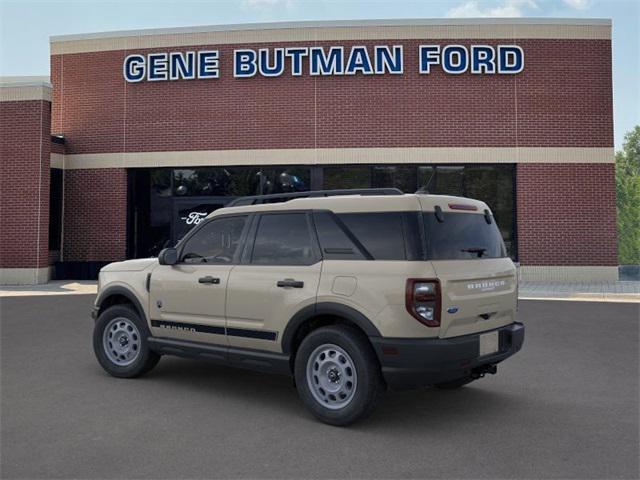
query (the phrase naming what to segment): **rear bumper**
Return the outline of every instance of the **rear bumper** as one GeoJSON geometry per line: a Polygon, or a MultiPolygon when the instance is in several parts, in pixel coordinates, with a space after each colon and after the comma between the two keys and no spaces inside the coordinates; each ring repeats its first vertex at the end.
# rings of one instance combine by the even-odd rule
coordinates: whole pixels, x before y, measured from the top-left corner
{"type": "Polygon", "coordinates": [[[473,370],[486,365],[494,365],[513,355],[520,350],[524,341],[524,325],[518,322],[496,329],[499,333],[499,350],[495,354],[479,357],[479,337],[486,332],[450,338],[409,339],[376,337],[370,337],[380,363],[383,376],[389,388],[396,390],[408,389],[455,380],[471,374],[473,370]]]}

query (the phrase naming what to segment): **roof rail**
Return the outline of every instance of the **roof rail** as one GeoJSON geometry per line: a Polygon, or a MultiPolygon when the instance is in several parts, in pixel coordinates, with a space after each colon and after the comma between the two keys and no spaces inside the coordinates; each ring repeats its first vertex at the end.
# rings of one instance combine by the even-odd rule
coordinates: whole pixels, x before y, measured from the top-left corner
{"type": "Polygon", "coordinates": [[[396,188],[370,188],[368,189],[346,189],[324,190],[272,194],[240,197],[227,204],[226,207],[254,205],[268,203],[279,203],[298,198],[311,198],[335,196],[356,195],[403,195],[402,191],[396,188]]]}

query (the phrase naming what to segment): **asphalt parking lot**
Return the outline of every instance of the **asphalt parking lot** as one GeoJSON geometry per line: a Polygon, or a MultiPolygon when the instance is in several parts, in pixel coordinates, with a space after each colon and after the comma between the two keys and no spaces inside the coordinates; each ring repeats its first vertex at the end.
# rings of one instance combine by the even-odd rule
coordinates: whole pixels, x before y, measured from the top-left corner
{"type": "Polygon", "coordinates": [[[528,327],[523,351],[503,364],[496,374],[457,391],[426,390],[388,394],[371,419],[346,429],[319,424],[303,409],[289,379],[165,356],[152,373],[136,381],[111,378],[96,363],[91,347],[92,322],[88,314],[93,295],[3,298],[0,305],[1,363],[1,478],[287,478],[639,478],[639,344],[640,304],[521,301],[520,318],[528,327]]]}

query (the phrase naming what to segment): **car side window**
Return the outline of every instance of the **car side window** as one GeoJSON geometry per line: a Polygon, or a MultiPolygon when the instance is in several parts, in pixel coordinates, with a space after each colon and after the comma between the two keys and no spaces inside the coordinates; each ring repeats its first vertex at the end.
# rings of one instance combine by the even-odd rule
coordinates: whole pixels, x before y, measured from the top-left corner
{"type": "Polygon", "coordinates": [[[260,217],[256,233],[251,260],[251,264],[276,265],[308,265],[314,263],[316,255],[306,213],[279,213],[277,214],[265,214],[260,217]]]}
{"type": "Polygon", "coordinates": [[[349,238],[348,232],[345,227],[341,228],[335,215],[329,212],[323,211],[316,211],[314,214],[314,221],[323,254],[324,260],[364,260],[365,257],[359,246],[355,244],[352,238],[349,238]]]}
{"type": "Polygon", "coordinates": [[[221,263],[225,264],[232,263],[239,246],[241,235],[247,220],[247,216],[233,216],[235,217],[222,218],[213,220],[207,223],[192,236],[188,238],[182,250],[181,261],[185,263],[221,263]]]}
{"type": "Polygon", "coordinates": [[[395,212],[374,212],[372,213],[348,213],[338,214],[338,217],[362,244],[375,260],[407,260],[403,230],[402,214],[395,212]]]}

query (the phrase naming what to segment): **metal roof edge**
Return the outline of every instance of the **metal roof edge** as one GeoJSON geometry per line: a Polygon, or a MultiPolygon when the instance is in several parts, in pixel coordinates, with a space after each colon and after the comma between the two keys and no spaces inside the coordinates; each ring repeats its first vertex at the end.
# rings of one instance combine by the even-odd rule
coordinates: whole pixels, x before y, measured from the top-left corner
{"type": "Polygon", "coordinates": [[[611,26],[611,19],[601,18],[531,18],[445,18],[423,19],[336,20],[332,21],[309,21],[287,22],[255,23],[220,25],[178,27],[170,28],[140,29],[50,36],[50,43],[85,40],[161,35],[217,32],[312,28],[357,27],[375,27],[430,26],[509,25],[561,25],[584,26],[611,26]]]}
{"type": "Polygon", "coordinates": [[[4,88],[15,87],[43,87],[52,88],[49,76],[0,76],[0,87],[4,88]]]}

